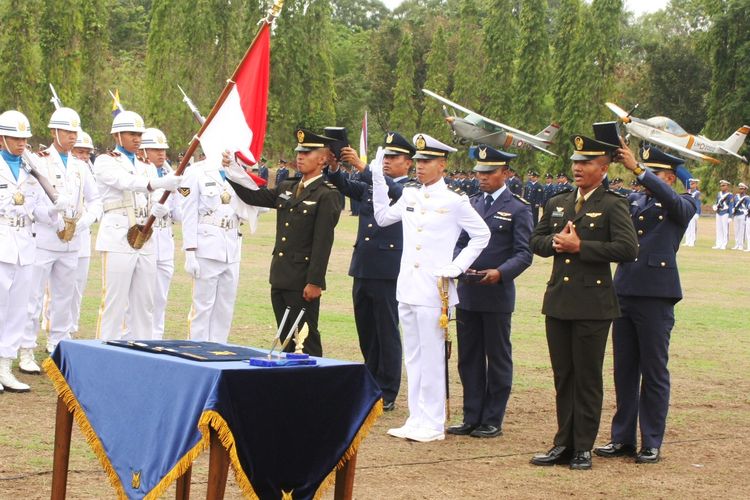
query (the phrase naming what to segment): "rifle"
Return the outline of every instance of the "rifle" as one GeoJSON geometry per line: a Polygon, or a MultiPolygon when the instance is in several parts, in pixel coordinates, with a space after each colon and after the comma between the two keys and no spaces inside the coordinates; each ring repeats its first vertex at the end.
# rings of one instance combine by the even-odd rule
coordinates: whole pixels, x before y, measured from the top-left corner
{"type": "Polygon", "coordinates": [[[177,85],[183,96],[183,100],[186,104],[200,125],[203,125],[205,121],[205,117],[203,117],[198,109],[192,101],[183,90],[180,85],[177,85]]]}
{"type": "Polygon", "coordinates": [[[439,321],[440,326],[444,331],[445,341],[444,352],[445,383],[446,395],[446,420],[450,420],[450,402],[449,379],[449,360],[451,356],[452,346],[448,327],[449,323],[448,311],[449,307],[449,278],[440,277],[438,281],[438,287],[441,300],[441,315],[439,321]]]}
{"type": "Polygon", "coordinates": [[[51,91],[52,95],[52,97],[50,101],[54,106],[56,110],[61,108],[63,105],[55,90],[55,89],[51,83],[49,83],[49,87],[51,91]]]}

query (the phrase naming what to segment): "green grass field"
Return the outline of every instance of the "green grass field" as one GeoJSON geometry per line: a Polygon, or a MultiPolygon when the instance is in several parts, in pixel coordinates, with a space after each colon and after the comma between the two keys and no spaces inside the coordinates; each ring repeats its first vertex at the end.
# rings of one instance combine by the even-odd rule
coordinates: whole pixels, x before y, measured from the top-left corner
{"type": "MultiPolygon", "coordinates": [[[[488,440],[450,437],[442,443],[414,444],[386,437],[385,430],[402,424],[406,416],[405,380],[396,411],[382,416],[360,449],[355,490],[356,498],[549,498],[561,496],[628,497],[745,498],[750,487],[747,431],[750,426],[750,285],[745,275],[750,269],[750,253],[713,250],[713,218],[700,220],[698,247],[681,249],[678,256],[685,299],[677,305],[671,348],[672,397],[662,464],[641,467],[618,459],[611,461],[595,458],[593,471],[574,473],[563,467],[537,468],[527,465],[530,455],[548,449],[555,429],[552,378],[540,310],[544,287],[551,268],[551,259],[535,258],[532,267],[517,280],[518,299],[513,322],[514,386],[501,438],[488,440]]],[[[55,394],[47,377],[19,376],[33,386],[32,394],[0,396],[0,498],[49,498],[55,394]]],[[[245,234],[240,283],[230,342],[268,348],[276,330],[269,298],[268,271],[276,218],[273,212],[262,215],[256,235],[245,234]]],[[[320,328],[327,357],[361,361],[351,305],[351,281],[347,272],[358,220],[342,212],[321,306],[320,328]]],[[[78,430],[74,431],[68,498],[111,498],[113,492],[78,430]]],[[[186,338],[191,283],[183,268],[182,252],[178,252],[166,321],[166,338],[186,338]]],[[[80,338],[94,338],[100,295],[100,260],[94,255],[82,313],[80,338]]],[[[598,443],[605,443],[614,406],[611,350],[605,360],[605,405],[598,443]]],[[[452,364],[452,421],[461,421],[461,390],[453,359],[452,364]]],[[[193,495],[204,494],[206,454],[195,463],[193,495]]],[[[226,497],[239,499],[239,489],[229,484],[226,497]]]]}

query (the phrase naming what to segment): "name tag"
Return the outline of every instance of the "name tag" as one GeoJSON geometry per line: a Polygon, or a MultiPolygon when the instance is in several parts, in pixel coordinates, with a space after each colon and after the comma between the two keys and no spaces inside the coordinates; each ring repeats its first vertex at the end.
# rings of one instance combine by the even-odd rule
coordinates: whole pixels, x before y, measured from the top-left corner
{"type": "Polygon", "coordinates": [[[208,182],[204,184],[206,185],[204,186],[208,187],[212,186],[216,186],[216,182],[208,182]]]}
{"type": "Polygon", "coordinates": [[[291,193],[287,192],[280,194],[279,197],[280,198],[284,200],[289,200],[291,193]]]}
{"type": "Polygon", "coordinates": [[[558,212],[556,211],[552,213],[551,216],[553,219],[558,218],[564,218],[564,212],[558,212]]]}
{"type": "Polygon", "coordinates": [[[2,184],[1,186],[0,184],[0,189],[7,189],[8,185],[6,184],[2,184]]]}
{"type": "Polygon", "coordinates": [[[410,212],[414,212],[415,211],[414,207],[406,207],[406,211],[410,212]]]}
{"type": "Polygon", "coordinates": [[[496,215],[492,217],[499,220],[508,221],[506,222],[510,222],[513,220],[510,218],[497,215],[496,215]]]}
{"type": "Polygon", "coordinates": [[[59,174],[57,174],[56,177],[57,179],[61,179],[63,177],[59,174]]]}

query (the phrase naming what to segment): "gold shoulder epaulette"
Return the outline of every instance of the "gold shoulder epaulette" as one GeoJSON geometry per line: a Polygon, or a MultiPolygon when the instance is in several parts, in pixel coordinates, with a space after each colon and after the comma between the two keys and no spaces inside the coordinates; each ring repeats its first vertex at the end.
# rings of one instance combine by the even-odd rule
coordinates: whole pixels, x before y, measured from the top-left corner
{"type": "Polygon", "coordinates": [[[610,189],[607,189],[605,192],[615,195],[622,198],[627,198],[627,196],[626,195],[610,189]]]}
{"type": "Polygon", "coordinates": [[[325,185],[331,189],[336,190],[337,190],[337,187],[333,184],[327,181],[325,181],[324,184],[325,185]]]}
{"type": "Polygon", "coordinates": [[[453,192],[459,195],[464,195],[466,194],[464,190],[460,187],[455,187],[453,188],[449,188],[449,191],[453,192]]]}
{"type": "Polygon", "coordinates": [[[517,199],[523,203],[527,205],[530,205],[530,202],[525,199],[519,195],[514,193],[511,194],[517,199]]]}
{"type": "Polygon", "coordinates": [[[38,157],[46,157],[50,156],[50,155],[49,151],[45,150],[41,150],[36,153],[38,157]]]}

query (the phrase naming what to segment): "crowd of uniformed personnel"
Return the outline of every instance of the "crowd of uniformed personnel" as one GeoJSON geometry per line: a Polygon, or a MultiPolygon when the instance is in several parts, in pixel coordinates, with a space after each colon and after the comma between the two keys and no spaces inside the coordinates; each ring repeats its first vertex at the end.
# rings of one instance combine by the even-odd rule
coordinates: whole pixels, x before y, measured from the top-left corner
{"type": "MultiPolygon", "coordinates": [[[[75,338],[90,256],[92,223],[100,222],[94,246],[102,258],[102,293],[96,336],[102,339],[160,339],[164,331],[164,309],[174,266],[173,224],[181,221],[186,270],[194,279],[188,332],[192,340],[228,342],[238,284],[241,243],[240,224],[256,225],[259,212],[276,209],[276,234],[269,274],[271,302],[278,324],[302,314],[310,332],[304,352],[322,357],[323,347],[318,322],[321,297],[337,224],[344,205],[342,194],[358,204],[359,225],[349,273],[353,278],[352,298],[360,347],[366,365],[383,391],[384,410],[393,410],[400,388],[402,360],[407,372],[409,415],[403,426],[387,431],[393,437],[421,442],[445,439],[445,433],[480,438],[499,437],[512,384],[511,318],[515,303],[514,279],[531,265],[532,254],[555,258],[542,305],[556,393],[558,429],[549,452],[532,457],[534,465],[568,464],[572,469],[589,469],[601,412],[603,353],[612,322],[617,402],[610,443],[593,451],[601,457],[632,455],[640,463],[658,462],[669,400],[668,348],[675,304],[681,297],[675,250],[689,225],[695,223],[697,187],[681,196],[672,189],[681,160],[653,148],[642,150],[639,163],[627,146],[581,135],[573,136],[572,176],[547,174],[543,185],[533,170],[524,186],[510,164],[515,156],[482,144],[469,149],[475,165],[471,174],[446,175],[448,157],[457,150],[423,133],[409,138],[390,130],[369,166],[332,129],[320,134],[304,129],[296,130],[295,176],[281,159],[272,187],[264,158],[253,179],[231,154],[194,163],[183,176],[176,176],[166,160],[167,138],[159,129],[145,127],[139,114],[127,110],[115,115],[110,131],[117,147],[91,161],[92,143],[74,109],[60,108],[52,114],[48,126],[53,145],[36,154],[28,153],[29,122],[19,111],[0,114],[0,309],[0,386],[9,392],[29,392],[29,386],[17,380],[10,368],[17,358],[21,373],[40,373],[34,354],[41,321],[46,324],[48,353],[62,340],[75,338]],[[445,306],[455,307],[458,327],[458,367],[463,389],[463,423],[446,427],[445,342],[441,314],[445,306]],[[634,174],[643,191],[625,190],[619,178],[605,185],[609,163],[618,162],[634,174]],[[142,228],[149,216],[154,216],[153,234],[140,249],[131,244],[132,230],[142,228]],[[165,192],[174,193],[164,205],[159,201],[165,192]],[[613,280],[609,263],[620,264],[613,280]]],[[[736,204],[720,193],[716,205],[733,211],[748,199],[743,190],[736,204]]],[[[280,338],[291,334],[290,320],[280,338]]]]}

